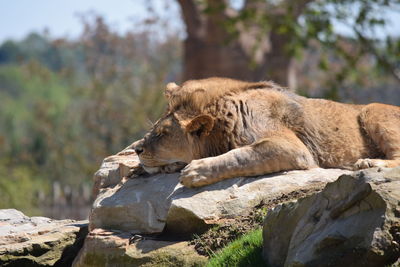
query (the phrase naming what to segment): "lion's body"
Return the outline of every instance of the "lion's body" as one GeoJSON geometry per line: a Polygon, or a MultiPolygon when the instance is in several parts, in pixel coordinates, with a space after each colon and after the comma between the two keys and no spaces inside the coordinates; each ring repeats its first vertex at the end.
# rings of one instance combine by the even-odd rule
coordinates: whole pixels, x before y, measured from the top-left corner
{"type": "Polygon", "coordinates": [[[391,167],[400,165],[400,108],[383,104],[351,105],[320,99],[309,99],[289,92],[272,83],[265,82],[255,83],[248,83],[222,78],[188,81],[182,87],[172,86],[166,93],[170,102],[167,113],[157,124],[141,145],[142,155],[138,154],[145,166],[159,166],[179,161],[190,163],[182,172],[181,181],[188,186],[199,186],[216,182],[222,179],[243,175],[257,175],[284,170],[313,168],[317,166],[332,168],[350,167],[357,163],[358,168],[373,166],[384,166],[391,167]],[[154,132],[165,130],[174,131],[175,141],[172,134],[163,135],[164,142],[155,138],[154,132]]]}

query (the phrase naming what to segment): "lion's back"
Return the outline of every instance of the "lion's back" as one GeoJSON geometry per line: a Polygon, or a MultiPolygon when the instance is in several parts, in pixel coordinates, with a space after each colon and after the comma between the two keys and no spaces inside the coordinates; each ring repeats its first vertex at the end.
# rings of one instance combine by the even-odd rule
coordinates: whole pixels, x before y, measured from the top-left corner
{"type": "Polygon", "coordinates": [[[305,123],[302,130],[304,134],[303,141],[311,147],[309,147],[317,156],[320,167],[344,167],[348,165],[352,165],[355,161],[361,158],[372,158],[379,157],[381,153],[363,127],[360,123],[360,115],[365,105],[359,105],[347,104],[321,99],[308,99],[303,103],[305,123]]]}

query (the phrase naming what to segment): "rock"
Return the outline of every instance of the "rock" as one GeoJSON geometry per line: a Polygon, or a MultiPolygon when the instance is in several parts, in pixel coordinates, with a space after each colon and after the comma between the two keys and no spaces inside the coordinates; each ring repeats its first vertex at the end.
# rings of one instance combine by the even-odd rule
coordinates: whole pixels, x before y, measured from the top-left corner
{"type": "Polygon", "coordinates": [[[105,158],[99,170],[95,173],[94,178],[93,195],[96,196],[102,188],[106,188],[117,184],[121,181],[122,177],[128,176],[131,172],[130,170],[139,167],[139,160],[134,152],[128,153],[121,153],[126,150],[122,150],[120,155],[115,155],[105,158]]]}
{"type": "Polygon", "coordinates": [[[143,239],[139,236],[135,237],[129,233],[118,231],[109,231],[101,229],[96,229],[87,236],[84,246],[72,265],[76,267],[107,266],[197,266],[202,266],[208,261],[206,257],[198,255],[193,246],[189,246],[187,242],[181,242],[159,241],[148,239],[143,239]]]}
{"type": "Polygon", "coordinates": [[[125,155],[119,155],[106,159],[101,168],[96,174],[95,179],[99,192],[92,209],[89,228],[92,230],[97,228],[114,229],[135,233],[161,233],[166,227],[169,232],[177,234],[188,234],[204,231],[211,224],[249,212],[253,207],[263,201],[268,201],[297,190],[307,190],[311,188],[322,188],[328,182],[334,181],[341,174],[351,172],[335,169],[314,169],[306,171],[292,171],[252,178],[237,178],[225,180],[212,185],[194,189],[186,188],[178,183],[179,173],[167,174],[158,174],[150,176],[141,176],[129,179],[123,177],[123,174],[130,173],[125,170],[121,172],[121,163],[130,165],[134,169],[138,162],[136,155],[132,153],[125,155]]]}
{"type": "Polygon", "coordinates": [[[54,220],[43,217],[27,217],[21,212],[14,209],[4,209],[0,211],[0,266],[69,266],[77,254],[83,243],[84,238],[87,233],[87,221],[61,220],[54,220]]]}
{"type": "Polygon", "coordinates": [[[280,205],[268,213],[264,222],[263,237],[264,241],[263,255],[270,266],[388,266],[396,262],[400,255],[400,168],[394,169],[370,169],[355,173],[340,176],[338,180],[330,183],[319,193],[295,202],[280,205]]]}

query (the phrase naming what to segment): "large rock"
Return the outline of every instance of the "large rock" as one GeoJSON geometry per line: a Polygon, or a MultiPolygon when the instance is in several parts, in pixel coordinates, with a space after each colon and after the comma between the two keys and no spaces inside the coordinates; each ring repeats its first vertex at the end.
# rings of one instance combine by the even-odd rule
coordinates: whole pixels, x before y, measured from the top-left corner
{"type": "Polygon", "coordinates": [[[0,210],[0,266],[69,266],[77,254],[83,243],[87,230],[87,221],[61,220],[54,220],[43,217],[33,217],[29,218],[19,211],[12,209],[0,210]]]}
{"type": "Polygon", "coordinates": [[[129,233],[118,231],[108,231],[100,229],[96,229],[87,236],[84,246],[75,260],[73,266],[78,267],[105,266],[175,266],[173,267],[183,266],[187,267],[192,266],[203,266],[207,260],[206,257],[198,255],[193,246],[189,246],[187,242],[175,242],[136,238],[129,233]]]}
{"type": "Polygon", "coordinates": [[[388,266],[397,260],[400,255],[400,168],[395,169],[372,169],[349,175],[342,175],[337,181],[330,183],[319,193],[295,202],[280,205],[268,214],[265,220],[263,234],[264,243],[263,254],[270,266],[388,266]]]}
{"type": "Polygon", "coordinates": [[[106,159],[95,177],[95,192],[98,192],[90,217],[90,230],[100,228],[121,230],[136,233],[161,233],[166,226],[168,231],[177,234],[187,234],[203,231],[211,224],[246,213],[263,200],[267,201],[298,190],[313,188],[322,188],[328,182],[334,181],[340,174],[349,173],[349,171],[334,169],[314,169],[306,171],[292,171],[253,178],[238,178],[230,179],[211,185],[195,189],[186,188],[179,184],[179,173],[169,174],[159,174],[147,177],[143,175],[135,178],[129,179],[123,177],[130,174],[133,169],[138,166],[138,160],[134,153],[125,153],[106,159]]]}

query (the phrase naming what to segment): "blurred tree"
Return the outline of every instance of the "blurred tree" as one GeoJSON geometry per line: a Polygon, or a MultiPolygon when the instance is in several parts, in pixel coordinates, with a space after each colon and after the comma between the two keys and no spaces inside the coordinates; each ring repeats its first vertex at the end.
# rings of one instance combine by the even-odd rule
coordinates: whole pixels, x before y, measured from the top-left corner
{"type": "Polygon", "coordinates": [[[55,41],[51,40],[46,36],[34,32],[27,35],[21,42],[16,42],[9,40],[0,45],[0,64],[19,63],[26,63],[32,60],[36,60],[50,69],[58,72],[64,68],[68,68],[80,63],[79,56],[79,49],[72,50],[60,40],[55,41]]]}
{"type": "MultiPolygon", "coordinates": [[[[296,88],[296,76],[293,59],[309,46],[310,41],[315,40],[323,47],[327,47],[330,53],[343,60],[345,68],[334,74],[339,81],[344,79],[348,70],[356,66],[359,59],[366,55],[373,56],[377,66],[392,75],[396,79],[400,81],[399,67],[400,57],[400,42],[388,36],[385,41],[376,37],[376,33],[387,23],[387,13],[400,10],[400,2],[396,0],[373,0],[369,1],[361,0],[354,1],[346,0],[298,0],[294,1],[284,0],[249,0],[239,1],[217,0],[177,0],[181,8],[183,17],[186,27],[187,37],[184,44],[184,80],[194,78],[200,78],[212,76],[224,76],[249,80],[271,79],[281,84],[296,88]],[[345,39],[332,29],[337,23],[342,23],[353,31],[350,39],[354,39],[356,49],[347,49],[345,39]],[[233,2],[241,6],[234,8],[233,2]]],[[[326,55],[320,58],[320,67],[328,71],[326,55]]]]}
{"type": "Polygon", "coordinates": [[[6,41],[0,46],[0,64],[8,63],[10,62],[17,61],[18,58],[20,54],[21,53],[18,45],[14,42],[10,40],[6,41]]]}
{"type": "Polygon", "coordinates": [[[133,140],[142,136],[150,121],[154,121],[160,116],[164,109],[163,87],[169,78],[175,79],[178,75],[176,65],[180,63],[179,40],[174,40],[173,34],[165,40],[153,40],[147,31],[133,33],[129,31],[123,39],[107,25],[101,17],[95,17],[94,19],[84,22],[84,30],[80,42],[83,48],[84,56],[84,66],[90,78],[81,89],[81,94],[91,96],[85,99],[86,103],[82,106],[83,122],[91,130],[86,133],[91,136],[88,140],[88,145],[93,144],[92,151],[102,151],[101,156],[111,152],[116,152],[133,140]]]}
{"type": "Polygon", "coordinates": [[[49,191],[49,183],[38,177],[35,172],[28,166],[21,165],[13,167],[10,167],[9,162],[8,163],[1,160],[0,163],[0,205],[0,209],[5,208],[17,208],[23,211],[26,215],[31,216],[36,215],[41,213],[39,206],[41,198],[49,191]]]}

